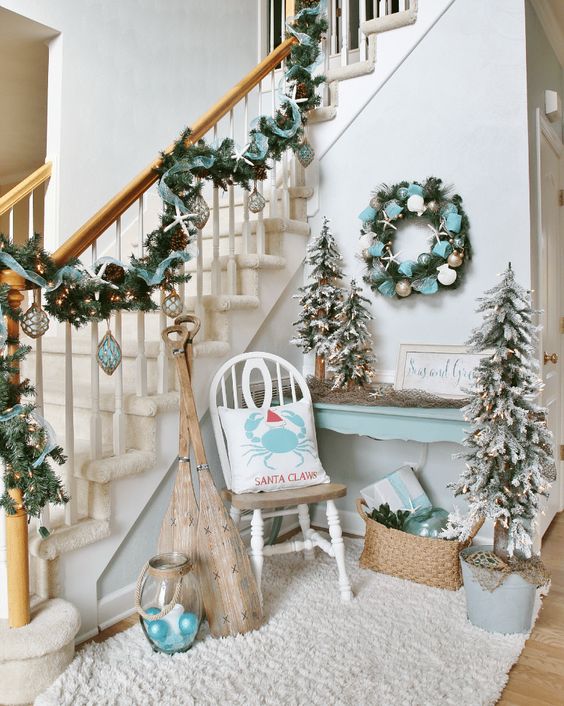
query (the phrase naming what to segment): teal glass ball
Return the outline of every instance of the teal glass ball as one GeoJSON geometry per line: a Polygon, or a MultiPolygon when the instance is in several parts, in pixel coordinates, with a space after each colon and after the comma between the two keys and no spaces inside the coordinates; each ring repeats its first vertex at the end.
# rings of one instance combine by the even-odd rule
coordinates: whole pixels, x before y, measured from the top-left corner
{"type": "Polygon", "coordinates": [[[146,621],[146,627],[148,635],[154,640],[159,641],[163,641],[166,637],[168,633],[169,628],[167,623],[163,620],[157,620],[153,621],[146,621]]]}
{"type": "Polygon", "coordinates": [[[181,616],[179,620],[179,628],[181,633],[186,636],[191,635],[196,635],[198,628],[198,620],[197,616],[193,613],[189,612],[184,612],[181,616]]]}
{"type": "Polygon", "coordinates": [[[400,187],[397,192],[398,197],[403,200],[407,198],[408,194],[408,189],[405,187],[400,187]]]}
{"type": "Polygon", "coordinates": [[[457,248],[463,248],[465,245],[465,238],[460,236],[454,238],[454,246],[457,248]]]}
{"type": "Polygon", "coordinates": [[[446,527],[449,513],[444,509],[437,507],[432,507],[428,508],[423,508],[414,512],[406,521],[404,525],[404,531],[417,536],[426,537],[437,538],[441,532],[446,527]]]}
{"type": "Polygon", "coordinates": [[[431,255],[428,253],[423,253],[419,255],[417,259],[419,264],[424,265],[424,266],[428,265],[431,259],[431,255]]]}

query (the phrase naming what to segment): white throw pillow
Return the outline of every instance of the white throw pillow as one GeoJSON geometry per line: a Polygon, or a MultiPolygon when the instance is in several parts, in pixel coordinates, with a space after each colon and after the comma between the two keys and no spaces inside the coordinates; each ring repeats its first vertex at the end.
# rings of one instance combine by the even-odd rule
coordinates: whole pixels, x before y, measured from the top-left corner
{"type": "Polygon", "coordinates": [[[310,404],[304,400],[289,404],[273,407],[267,410],[218,408],[221,423],[226,441],[232,476],[232,492],[237,493],[271,491],[326,483],[330,480],[319,461],[312,410],[310,404]]]}

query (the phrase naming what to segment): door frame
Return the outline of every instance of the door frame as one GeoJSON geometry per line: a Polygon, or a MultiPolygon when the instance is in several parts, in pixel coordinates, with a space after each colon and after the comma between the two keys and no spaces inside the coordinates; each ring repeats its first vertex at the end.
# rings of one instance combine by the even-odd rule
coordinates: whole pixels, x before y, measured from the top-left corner
{"type": "MultiPolygon", "coordinates": [[[[559,188],[564,189],[564,143],[538,107],[536,113],[536,210],[535,269],[533,283],[540,281],[540,272],[541,264],[537,256],[542,230],[542,190],[541,149],[543,136],[555,152],[560,160],[559,177],[559,188]]],[[[556,462],[559,468],[559,511],[564,510],[564,465],[560,455],[560,449],[564,443],[564,412],[562,405],[564,398],[564,375],[561,371],[560,378],[560,442],[556,449],[556,462]]],[[[562,323],[563,318],[562,308],[564,301],[562,277],[564,273],[563,260],[564,253],[563,232],[563,218],[561,213],[559,221],[559,240],[560,246],[559,269],[559,285],[561,290],[559,300],[559,318],[562,323]]],[[[563,338],[562,329],[559,337],[558,356],[563,365],[563,338]]],[[[543,352],[539,347],[539,358],[540,370],[542,371],[543,362],[542,357],[543,352]]]]}

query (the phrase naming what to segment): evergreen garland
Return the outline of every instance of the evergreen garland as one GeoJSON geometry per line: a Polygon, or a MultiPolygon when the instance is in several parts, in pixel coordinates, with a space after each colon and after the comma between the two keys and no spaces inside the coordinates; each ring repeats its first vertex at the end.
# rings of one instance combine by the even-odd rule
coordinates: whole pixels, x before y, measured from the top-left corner
{"type": "MultiPolygon", "coordinates": [[[[204,179],[223,189],[235,183],[248,190],[252,182],[265,179],[268,172],[267,161],[278,160],[287,148],[297,152],[303,144],[307,112],[321,102],[315,89],[324,81],[324,76],[312,76],[320,56],[320,40],[327,27],[321,4],[310,0],[297,0],[297,15],[289,31],[300,39],[288,56],[286,80],[290,95],[282,96],[280,107],[272,117],[260,116],[250,133],[248,145],[240,151],[230,138],[223,139],[218,145],[209,145],[202,139],[191,145],[189,127],[183,131],[170,153],[162,153],[162,162],[158,169],[163,207],[160,226],[145,237],[145,257],[131,257],[127,263],[102,258],[91,272],[75,259],[59,269],[52,257],[43,249],[38,235],[19,247],[0,234],[0,269],[14,269],[14,263],[23,275],[45,290],[46,311],[57,320],[80,327],[89,322],[107,319],[116,311],[150,311],[157,308],[154,295],[158,289],[171,290],[174,285],[190,277],[178,272],[178,265],[190,258],[185,249],[197,233],[191,214],[196,199],[200,198],[204,179]]],[[[61,447],[53,445],[45,428],[34,413],[33,390],[27,380],[14,385],[12,376],[29,351],[27,346],[18,345],[13,354],[0,356],[0,457],[4,466],[4,488],[21,488],[25,512],[36,517],[47,503],[65,503],[68,499],[61,484],[49,462],[64,463],[61,447]],[[27,402],[16,404],[20,397],[26,398],[27,402]]],[[[8,287],[2,284],[0,291],[2,314],[19,320],[23,312],[11,310],[7,300],[8,287]]],[[[17,510],[7,491],[0,498],[0,505],[10,514],[17,510]]]]}
{"type": "Polygon", "coordinates": [[[480,516],[494,520],[494,552],[504,560],[518,552],[530,557],[540,497],[547,496],[550,483],[556,478],[552,435],[546,424],[546,410],[535,403],[542,387],[536,359],[537,328],[532,321],[535,313],[530,306],[530,294],[515,281],[510,264],[499,284],[486,292],[477,309],[483,314],[482,325],[474,330],[468,342],[470,349],[476,352],[492,351],[491,355],[484,358],[476,369],[475,388],[470,402],[463,410],[466,419],[472,423],[464,443],[468,451],[462,455],[466,462],[466,467],[458,482],[452,485],[455,495],[466,496],[470,510],[463,524],[458,517],[451,526],[464,540],[469,534],[471,527],[480,516]]]}
{"type": "Polygon", "coordinates": [[[367,298],[361,294],[362,290],[353,279],[350,284],[348,296],[338,304],[336,320],[337,327],[330,340],[330,348],[329,363],[335,374],[333,385],[333,389],[351,388],[356,385],[367,386],[371,381],[374,374],[373,365],[375,361],[371,335],[366,325],[372,318],[365,305],[369,303],[367,298]]]}

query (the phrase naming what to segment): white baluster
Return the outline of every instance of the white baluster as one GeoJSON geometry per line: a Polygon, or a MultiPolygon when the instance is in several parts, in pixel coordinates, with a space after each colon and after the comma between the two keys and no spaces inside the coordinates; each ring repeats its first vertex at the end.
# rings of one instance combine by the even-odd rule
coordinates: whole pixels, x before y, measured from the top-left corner
{"type": "Polygon", "coordinates": [[[367,48],[366,37],[362,31],[361,27],[366,20],[366,0],[359,0],[359,24],[358,35],[359,57],[359,61],[365,61],[367,58],[367,48]]]}
{"type": "Polygon", "coordinates": [[[269,37],[270,51],[272,52],[275,46],[274,41],[274,28],[275,8],[275,4],[274,0],[270,0],[270,9],[269,16],[270,28],[269,37]]]}
{"type": "Polygon", "coordinates": [[[338,36],[337,38],[338,29],[337,0],[331,0],[330,19],[330,52],[334,55],[338,53],[338,36]]]}
{"type": "Polygon", "coordinates": [[[28,203],[28,236],[31,240],[35,233],[34,224],[34,191],[32,191],[29,196],[28,203]]]}
{"type": "Polygon", "coordinates": [[[70,526],[76,522],[77,514],[76,484],[74,474],[75,457],[74,412],[73,369],[72,326],[70,322],[65,322],[65,366],[64,379],[65,401],[65,452],[67,459],[65,466],[66,473],[65,482],[66,490],[71,499],[65,506],[65,524],[70,526]]]}
{"type": "MultiPolygon", "coordinates": [[[[237,264],[235,256],[235,206],[234,185],[230,184],[228,188],[229,210],[228,216],[229,220],[228,233],[228,252],[227,275],[227,293],[231,295],[236,295],[237,279],[237,264]]],[[[234,115],[232,109],[229,114],[229,133],[232,140],[234,139],[234,115]]]]}
{"type": "MultiPolygon", "coordinates": [[[[251,554],[250,556],[252,568],[254,573],[259,591],[261,591],[261,579],[264,557],[263,553],[264,543],[264,522],[262,517],[262,513],[260,509],[255,509],[251,521],[251,554]]],[[[261,601],[262,603],[262,594],[261,601]]]]}
{"type": "MultiPolygon", "coordinates": [[[[219,196],[219,188],[214,185],[212,202],[213,206],[212,223],[212,251],[211,274],[211,293],[215,296],[219,296],[221,292],[221,278],[220,251],[220,219],[219,196]]],[[[218,130],[217,125],[214,126],[214,141],[216,141],[218,130]]]]}
{"type": "MultiPolygon", "coordinates": [[[[286,149],[281,156],[281,171],[282,175],[281,196],[281,217],[289,219],[290,215],[290,208],[288,184],[288,154],[286,149]]],[[[287,93],[287,84],[285,76],[286,74],[286,62],[282,61],[282,73],[283,89],[284,93],[287,93]]],[[[283,27],[284,25],[284,17],[283,19],[283,27]]]]}
{"type": "MultiPolygon", "coordinates": [[[[276,161],[273,159],[271,164],[270,177],[270,193],[269,214],[271,218],[276,218],[278,214],[278,209],[277,198],[278,198],[276,185],[277,177],[276,161]]],[[[274,69],[271,74],[271,105],[272,115],[274,116],[276,112],[276,97],[275,74],[274,69]]]]}
{"type": "MultiPolygon", "coordinates": [[[[115,380],[113,427],[113,446],[115,455],[120,455],[125,453],[125,417],[123,407],[123,371],[124,361],[122,348],[122,359],[121,363],[114,372],[115,380]]],[[[114,324],[115,330],[113,335],[121,349],[122,346],[122,315],[121,311],[116,311],[114,324]]],[[[122,256],[121,239],[121,216],[116,220],[115,243],[116,259],[121,260],[122,256]]]]}
{"type": "MultiPolygon", "coordinates": [[[[44,413],[44,401],[43,378],[42,342],[42,336],[40,336],[35,339],[35,389],[36,393],[35,398],[35,403],[38,410],[42,416],[44,413]]],[[[37,307],[41,308],[42,292],[40,288],[36,288],[33,292],[33,296],[34,302],[37,307]]]]}
{"type": "Polygon", "coordinates": [[[378,5],[378,17],[382,17],[386,15],[387,13],[387,4],[386,0],[379,0],[378,5]]]}
{"type": "MultiPolygon", "coordinates": [[[[92,460],[100,458],[102,454],[102,424],[100,410],[100,369],[97,358],[97,352],[99,341],[99,326],[98,321],[94,320],[90,323],[91,331],[91,358],[90,363],[91,367],[90,374],[91,398],[90,429],[90,456],[92,460]]],[[[97,245],[95,241],[91,248],[92,264],[96,263],[97,257],[97,245]]]]}
{"type": "Polygon", "coordinates": [[[203,277],[204,273],[203,262],[203,243],[202,230],[198,228],[196,238],[197,247],[196,274],[196,305],[195,312],[201,323],[201,328],[199,336],[200,340],[205,340],[205,336],[204,332],[205,328],[205,311],[203,301],[203,277]]]}
{"type": "Polygon", "coordinates": [[[342,0],[341,17],[341,65],[345,67],[348,63],[349,35],[349,0],[342,0]]]}
{"type": "MultiPolygon", "coordinates": [[[[5,511],[0,508],[0,620],[5,620],[8,616],[8,602],[7,579],[7,551],[6,538],[5,515],[5,511]]],[[[3,481],[4,471],[4,464],[0,462],[0,493],[4,493],[4,485],[3,481]]]]}
{"type": "MultiPolygon", "coordinates": [[[[242,250],[243,254],[249,254],[250,250],[250,227],[248,201],[249,192],[245,189],[243,189],[243,213],[242,236],[242,250]]],[[[244,113],[243,136],[244,144],[246,144],[248,133],[248,93],[244,99],[244,113]]]]}
{"type": "Polygon", "coordinates": [[[8,213],[8,236],[9,242],[13,242],[14,240],[14,208],[11,208],[8,213]]]}
{"type": "MultiPolygon", "coordinates": [[[[157,384],[159,393],[163,394],[169,391],[169,360],[167,346],[161,338],[160,342],[159,353],[157,361],[157,372],[158,380],[157,384]]],[[[166,315],[162,310],[162,304],[166,296],[165,292],[161,289],[160,296],[159,327],[159,331],[162,331],[168,325],[166,315]]]]}
{"type": "MultiPolygon", "coordinates": [[[[264,214],[264,210],[257,214],[256,233],[256,252],[261,255],[265,253],[265,237],[264,214]]],[[[262,81],[260,81],[258,89],[258,114],[262,116],[263,104],[263,94],[262,81]]],[[[258,192],[264,196],[264,181],[259,181],[257,187],[258,192]]]]}
{"type": "MultiPolygon", "coordinates": [[[[141,311],[137,311],[137,356],[136,360],[137,372],[137,396],[147,396],[147,362],[145,346],[145,313],[141,311]]],[[[138,199],[138,250],[140,259],[144,256],[144,194],[138,199]]]]}

